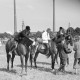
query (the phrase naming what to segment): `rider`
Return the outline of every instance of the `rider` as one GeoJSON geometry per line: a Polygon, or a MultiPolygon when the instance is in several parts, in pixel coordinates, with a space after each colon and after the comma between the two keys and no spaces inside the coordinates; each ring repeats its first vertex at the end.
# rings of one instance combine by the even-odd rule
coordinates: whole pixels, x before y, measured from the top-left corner
{"type": "Polygon", "coordinates": [[[19,43],[25,44],[28,48],[33,42],[33,41],[29,39],[30,30],[30,26],[26,26],[26,28],[20,32],[19,33],[17,37],[14,37],[14,41],[15,40],[19,43]]]}
{"type": "Polygon", "coordinates": [[[50,36],[47,30],[43,32],[42,35],[43,43],[45,43],[47,47],[46,51],[47,49],[46,53],[47,52],[46,54],[48,58],[49,53],[49,49],[50,45],[49,44],[50,36]]]}
{"type": "Polygon", "coordinates": [[[59,43],[64,39],[65,33],[64,28],[62,27],[60,27],[58,32],[57,33],[57,43],[59,43]]]}

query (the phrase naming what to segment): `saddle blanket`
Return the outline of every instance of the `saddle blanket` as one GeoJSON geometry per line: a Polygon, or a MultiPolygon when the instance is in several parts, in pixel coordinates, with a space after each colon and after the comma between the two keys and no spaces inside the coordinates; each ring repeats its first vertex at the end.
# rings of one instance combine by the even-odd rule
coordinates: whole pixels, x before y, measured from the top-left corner
{"type": "Polygon", "coordinates": [[[45,45],[41,44],[40,44],[39,48],[42,49],[46,49],[45,45]]]}

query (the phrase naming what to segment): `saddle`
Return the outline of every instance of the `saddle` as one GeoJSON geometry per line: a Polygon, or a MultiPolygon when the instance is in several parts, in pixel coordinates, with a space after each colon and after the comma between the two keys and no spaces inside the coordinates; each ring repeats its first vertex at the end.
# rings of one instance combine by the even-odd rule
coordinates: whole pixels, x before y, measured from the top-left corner
{"type": "Polygon", "coordinates": [[[24,38],[19,42],[22,43],[24,46],[25,44],[28,48],[33,42],[33,41],[26,37],[24,38]]]}
{"type": "Polygon", "coordinates": [[[47,49],[47,45],[44,43],[40,44],[39,44],[38,48],[40,49],[44,49],[42,50],[47,49]]]}

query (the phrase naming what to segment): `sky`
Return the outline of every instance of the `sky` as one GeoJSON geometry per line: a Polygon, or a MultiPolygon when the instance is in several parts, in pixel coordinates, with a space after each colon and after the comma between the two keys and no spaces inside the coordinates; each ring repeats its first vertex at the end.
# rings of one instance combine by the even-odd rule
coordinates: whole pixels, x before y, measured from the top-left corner
{"type": "MultiPolygon", "coordinates": [[[[47,28],[51,28],[52,31],[53,27],[53,0],[16,0],[16,8],[17,24],[17,31],[20,31],[22,28],[22,21],[24,21],[25,26],[28,25],[31,27],[31,31],[34,32],[46,30],[47,28]]],[[[58,31],[60,26],[61,26],[66,29],[68,28],[69,23],[70,21],[70,26],[74,28],[79,27],[80,27],[80,0],[55,0],[55,31],[58,31]]],[[[13,33],[14,31],[14,8],[13,1],[15,0],[0,0],[0,28],[1,26],[0,31],[0,33],[6,32],[10,32],[13,33]]]]}

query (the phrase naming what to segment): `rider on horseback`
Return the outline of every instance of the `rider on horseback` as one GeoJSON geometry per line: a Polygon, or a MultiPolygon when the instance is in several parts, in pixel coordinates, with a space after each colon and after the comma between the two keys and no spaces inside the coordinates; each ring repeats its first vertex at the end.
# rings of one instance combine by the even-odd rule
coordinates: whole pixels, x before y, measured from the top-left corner
{"type": "Polygon", "coordinates": [[[49,51],[50,43],[49,45],[50,36],[48,32],[49,31],[44,31],[42,34],[43,43],[45,43],[47,47],[46,51],[47,49],[46,53],[47,57],[49,55],[49,51]]]}
{"type": "Polygon", "coordinates": [[[17,37],[14,37],[14,41],[15,40],[19,43],[21,43],[27,46],[28,48],[33,42],[33,41],[29,39],[30,29],[29,25],[28,27],[27,25],[26,28],[22,31],[19,33],[17,37]]]}
{"type": "MultiPolygon", "coordinates": [[[[26,28],[22,31],[20,32],[16,35],[14,35],[14,40],[18,43],[20,43],[26,46],[27,47],[29,47],[33,42],[33,41],[29,39],[30,29],[29,25],[28,27],[27,25],[26,28]]],[[[17,46],[16,45],[16,47],[12,49],[13,52],[13,49],[16,54],[15,48],[16,50],[17,46]]]]}

